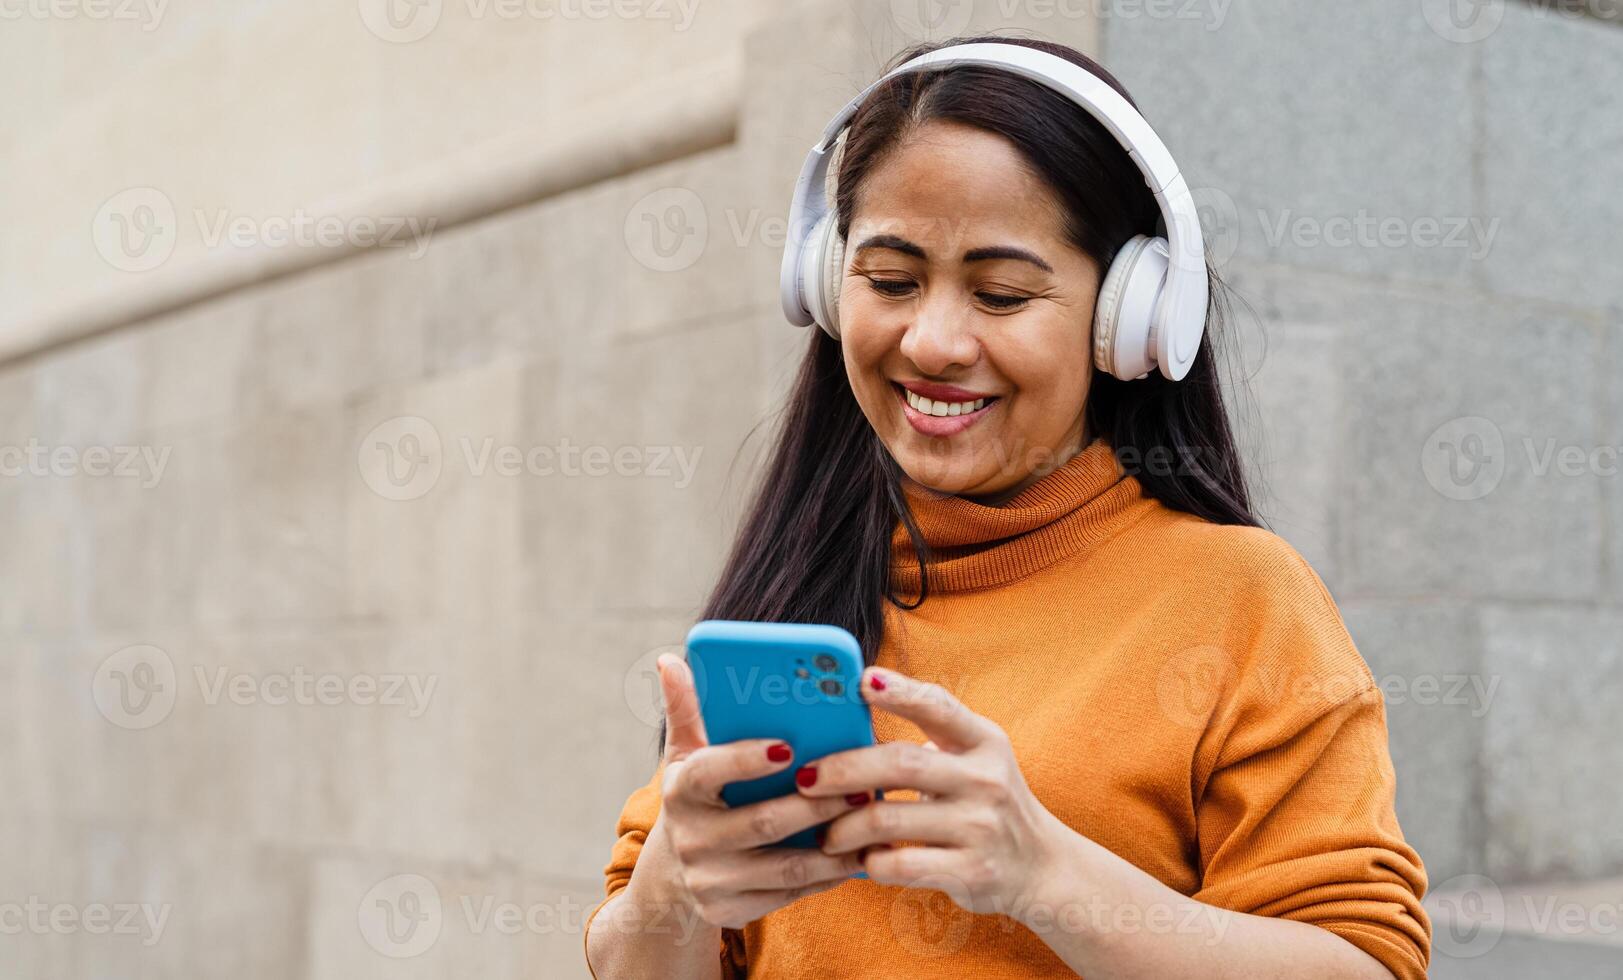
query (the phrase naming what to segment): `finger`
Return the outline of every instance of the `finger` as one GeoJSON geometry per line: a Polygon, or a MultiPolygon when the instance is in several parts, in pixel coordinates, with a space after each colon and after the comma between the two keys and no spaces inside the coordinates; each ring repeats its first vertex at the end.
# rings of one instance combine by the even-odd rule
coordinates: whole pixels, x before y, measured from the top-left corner
{"type": "Polygon", "coordinates": [[[870,667],[864,673],[864,696],[869,703],[913,722],[933,741],[948,752],[962,752],[979,745],[999,730],[993,722],[973,712],[940,685],[917,680],[887,669],[870,667]]]}
{"type": "Polygon", "coordinates": [[[797,789],[802,794],[815,797],[842,796],[874,790],[914,789],[940,795],[950,794],[966,783],[968,763],[956,755],[927,749],[916,743],[897,741],[840,752],[816,760],[797,771],[797,789]]]}
{"type": "Polygon", "coordinates": [[[863,854],[863,868],[871,881],[881,884],[911,887],[927,877],[931,883],[929,887],[940,889],[942,876],[964,881],[964,863],[963,852],[957,848],[924,846],[908,846],[895,848],[873,848],[863,854]]]}
{"type": "Polygon", "coordinates": [[[773,739],[749,739],[695,749],[668,780],[667,795],[680,802],[721,805],[720,791],[726,784],[758,778],[783,770],[793,763],[792,749],[786,742],[773,739]]]}
{"type": "Polygon", "coordinates": [[[663,654],[656,659],[666,720],[665,761],[671,762],[679,761],[698,749],[709,744],[704,726],[691,670],[685,662],[673,654],[663,654]]]}
{"type": "Polygon", "coordinates": [[[968,842],[972,823],[970,810],[962,804],[949,802],[903,803],[881,801],[835,819],[829,826],[821,849],[830,855],[859,851],[866,847],[903,841],[933,844],[960,845],[968,842]]]}
{"type": "Polygon", "coordinates": [[[735,808],[717,816],[717,834],[733,846],[742,849],[774,844],[800,831],[826,822],[867,802],[854,797],[809,798],[792,794],[735,808]]]}
{"type": "Polygon", "coordinates": [[[718,927],[738,929],[798,900],[833,889],[844,883],[843,879],[823,882],[791,890],[742,892],[721,901],[713,908],[705,908],[705,919],[718,927]]]}
{"type": "Polygon", "coordinates": [[[722,863],[691,873],[689,883],[696,897],[703,897],[708,890],[719,897],[734,893],[794,890],[821,883],[844,880],[862,869],[861,857],[855,853],[832,855],[810,848],[765,848],[738,852],[722,863]]]}
{"type": "MultiPolygon", "coordinates": [[[[933,740],[924,742],[924,748],[928,750],[937,751],[940,749],[933,740]]],[[[922,802],[928,801],[933,798],[932,794],[920,791],[918,799],[922,802]]]]}

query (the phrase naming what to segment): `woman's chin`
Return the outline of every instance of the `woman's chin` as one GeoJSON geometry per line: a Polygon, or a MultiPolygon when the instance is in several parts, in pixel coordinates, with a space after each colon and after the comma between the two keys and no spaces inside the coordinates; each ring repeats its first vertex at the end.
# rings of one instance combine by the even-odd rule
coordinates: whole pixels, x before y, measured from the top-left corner
{"type": "Polygon", "coordinates": [[[948,456],[919,454],[903,454],[898,461],[904,473],[915,482],[929,489],[942,493],[963,495],[985,493],[984,486],[994,474],[985,473],[972,454],[956,454],[948,456]]]}

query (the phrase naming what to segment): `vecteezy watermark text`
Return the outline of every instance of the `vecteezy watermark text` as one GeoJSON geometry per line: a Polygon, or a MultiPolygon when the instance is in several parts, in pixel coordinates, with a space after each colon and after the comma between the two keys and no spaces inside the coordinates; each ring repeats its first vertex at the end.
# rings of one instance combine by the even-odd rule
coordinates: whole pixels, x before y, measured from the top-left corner
{"type": "Polygon", "coordinates": [[[142,32],[150,32],[160,27],[169,0],[0,0],[0,20],[55,20],[120,21],[137,22],[142,32]]]}
{"type": "MultiPolygon", "coordinates": [[[[1441,495],[1454,501],[1469,501],[1484,498],[1496,490],[1516,455],[1509,450],[1501,428],[1491,419],[1481,416],[1465,416],[1444,421],[1425,438],[1420,451],[1420,469],[1426,481],[1441,495]]],[[[1599,477],[1611,479],[1623,471],[1623,446],[1569,442],[1547,435],[1542,437],[1526,436],[1519,441],[1526,473],[1534,479],[1599,477]]]]}
{"type": "MultiPolygon", "coordinates": [[[[566,934],[580,936],[595,905],[584,904],[564,893],[549,901],[517,902],[490,894],[463,893],[448,907],[435,881],[419,873],[394,874],[369,888],[357,905],[357,924],[363,938],[378,954],[397,959],[416,957],[431,950],[449,925],[472,937],[566,934]]],[[[671,904],[620,902],[598,914],[592,928],[613,930],[619,933],[668,936],[680,947],[692,942],[704,924],[696,908],[671,904]]]]}
{"type": "MultiPolygon", "coordinates": [[[[450,458],[459,459],[471,477],[603,478],[611,477],[671,480],[675,489],[684,490],[693,482],[702,454],[703,446],[579,444],[564,436],[554,444],[519,445],[499,442],[493,437],[475,438],[464,434],[454,441],[459,451],[450,458]]],[[[363,481],[379,496],[398,501],[418,499],[432,490],[442,475],[447,456],[437,427],[419,416],[397,416],[376,425],[363,436],[357,448],[357,464],[363,481]]]]}
{"type": "Polygon", "coordinates": [[[148,903],[109,903],[95,902],[83,904],[49,902],[36,895],[21,901],[0,902],[0,935],[68,935],[80,933],[96,936],[137,937],[143,946],[151,947],[160,942],[172,908],[168,903],[155,906],[148,903]]]}
{"type": "MultiPolygon", "coordinates": [[[[225,208],[197,208],[190,211],[197,238],[205,248],[264,249],[312,248],[405,249],[414,260],[427,252],[439,219],[407,215],[356,215],[314,214],[300,207],[288,214],[244,215],[225,208]]],[[[164,264],[175,251],[183,222],[171,197],[155,187],[132,187],[116,193],[105,201],[91,222],[95,249],[110,266],[125,272],[147,272],[164,264]]]]}
{"type": "Polygon", "coordinates": [[[103,477],[138,480],[142,489],[151,489],[159,483],[166,467],[172,447],[133,445],[74,447],[70,446],[48,446],[31,437],[25,446],[0,446],[0,477],[16,478],[24,476],[46,478],[103,477]]]}
{"type": "MultiPolygon", "coordinates": [[[[462,16],[466,21],[601,21],[609,19],[670,22],[674,32],[684,32],[692,25],[700,0],[461,0],[462,16]]],[[[396,44],[408,44],[421,40],[434,32],[445,13],[448,0],[357,0],[361,19],[367,30],[379,39],[396,44]]]]}
{"type": "MultiPolygon", "coordinates": [[[[403,708],[410,719],[420,718],[428,709],[439,681],[438,675],[406,672],[364,672],[346,673],[312,670],[297,664],[287,671],[248,672],[222,665],[195,664],[190,672],[200,701],[204,706],[342,706],[403,708]]],[[[180,698],[182,678],[167,650],[148,644],[136,644],[116,651],[101,662],[92,680],[92,696],[99,712],[109,721],[122,728],[139,731],[159,724],[169,716],[180,698]]]]}

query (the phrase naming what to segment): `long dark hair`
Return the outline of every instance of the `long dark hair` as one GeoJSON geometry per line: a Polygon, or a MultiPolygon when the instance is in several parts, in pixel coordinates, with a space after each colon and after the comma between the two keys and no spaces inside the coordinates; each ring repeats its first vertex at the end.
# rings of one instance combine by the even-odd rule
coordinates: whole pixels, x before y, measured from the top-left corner
{"type": "MultiPolygon", "coordinates": [[[[899,522],[907,529],[923,566],[928,552],[908,512],[898,467],[864,416],[849,385],[839,343],[815,327],[787,403],[778,437],[718,582],[703,609],[704,618],[836,624],[854,633],[871,665],[883,639],[885,602],[908,608],[890,587],[891,538],[899,522]]],[[[1002,136],[1016,146],[1066,206],[1069,238],[1103,269],[1135,233],[1157,234],[1159,210],[1140,172],[1104,126],[1062,95],[1038,83],[996,69],[960,66],[899,77],[874,91],[852,119],[837,172],[838,231],[844,240],[864,179],[912,129],[929,120],[951,120],[1002,136]]],[[[1187,377],[1174,383],[1158,375],[1127,383],[1096,371],[1086,405],[1088,430],[1107,439],[1140,482],[1146,494],[1173,508],[1219,523],[1258,526],[1220,386],[1213,341],[1226,317],[1223,282],[1209,272],[1213,301],[1200,351],[1187,377]]],[[[1063,45],[1039,40],[988,35],[921,44],[896,57],[891,67],[942,45],[994,40],[1037,48],[1082,65],[1132,100],[1117,80],[1089,58],[1063,45]]],[[[929,595],[927,572],[915,606],[929,595]]]]}

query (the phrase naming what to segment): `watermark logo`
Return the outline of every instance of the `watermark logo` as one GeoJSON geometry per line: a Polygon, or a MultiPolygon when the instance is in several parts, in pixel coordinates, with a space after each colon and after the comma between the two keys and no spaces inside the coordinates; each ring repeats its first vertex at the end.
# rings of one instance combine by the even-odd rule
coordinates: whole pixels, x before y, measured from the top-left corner
{"type": "Polygon", "coordinates": [[[1451,957],[1463,959],[1479,957],[1491,951],[1497,944],[1505,929],[1506,909],[1503,894],[1492,879],[1479,874],[1465,874],[1447,880],[1435,888],[1430,914],[1433,921],[1433,945],[1435,949],[1451,957]]]}
{"type": "Polygon", "coordinates": [[[375,951],[385,956],[398,959],[415,957],[429,950],[438,940],[443,924],[443,909],[439,891],[432,881],[420,874],[397,874],[377,883],[364,894],[357,908],[357,923],[363,938],[375,951]]]}
{"type": "MultiPolygon", "coordinates": [[[[1240,224],[1238,208],[1232,196],[1217,187],[1205,186],[1191,189],[1191,196],[1202,231],[1207,261],[1212,268],[1223,269],[1238,250],[1240,238],[1240,224]]],[[[1158,220],[1158,230],[1164,237],[1166,233],[1164,217],[1158,220]]]]}
{"type": "Polygon", "coordinates": [[[362,480],[375,493],[388,500],[405,501],[417,499],[428,493],[439,480],[443,466],[442,444],[437,429],[425,419],[415,416],[401,416],[386,420],[368,431],[361,440],[357,450],[357,463],[362,480]]]}
{"type": "Polygon", "coordinates": [[[628,211],[624,224],[624,239],[631,255],[646,268],[660,272],[680,271],[689,268],[700,259],[708,242],[709,228],[708,216],[702,198],[689,188],[668,187],[653,191],[639,199],[628,211]]]}
{"type": "Polygon", "coordinates": [[[1202,645],[1180,651],[1166,659],[1158,672],[1156,686],[1157,703],[1164,715],[1178,725],[1194,729],[1203,728],[1236,667],[1227,653],[1218,646],[1202,645]]]}
{"type": "Polygon", "coordinates": [[[93,700],[102,716],[119,727],[131,730],[148,729],[164,721],[173,710],[178,694],[177,678],[173,662],[166,651],[152,645],[142,644],[122,648],[105,659],[95,673],[92,685],[93,700]]]}
{"type": "Polygon", "coordinates": [[[368,30],[379,39],[396,44],[407,44],[423,39],[437,27],[443,12],[443,0],[359,0],[360,17],[368,30]]]}
{"type": "Polygon", "coordinates": [[[1463,44],[1481,41],[1495,33],[1502,22],[1505,12],[1505,0],[1420,0],[1422,15],[1432,31],[1446,41],[1463,44]]]}
{"type": "Polygon", "coordinates": [[[954,876],[945,874],[929,874],[914,880],[898,893],[890,908],[890,922],[892,935],[903,950],[916,957],[931,959],[952,955],[963,948],[973,931],[974,917],[962,910],[971,902],[970,891],[965,883],[954,876]]]}
{"type": "Polygon", "coordinates": [[[891,21],[900,32],[918,42],[954,36],[963,33],[970,21],[974,7],[973,0],[890,0],[891,21]]]}
{"type": "Polygon", "coordinates": [[[173,203],[166,194],[154,187],[134,187],[119,192],[106,200],[95,215],[92,225],[93,238],[97,251],[108,264],[122,271],[136,273],[150,271],[164,264],[173,253],[178,236],[179,220],[173,203]]]}
{"type": "MultiPolygon", "coordinates": [[[[667,652],[681,658],[685,657],[684,646],[677,644],[654,647],[638,656],[627,669],[623,677],[623,692],[626,704],[634,716],[642,723],[652,728],[658,728],[663,720],[663,697],[657,665],[658,658],[667,652]]],[[[698,702],[703,705],[707,687],[704,676],[695,672],[694,679],[698,702]]]]}
{"type": "Polygon", "coordinates": [[[1502,433],[1494,422],[1478,415],[1451,419],[1437,427],[1424,441],[1420,455],[1420,467],[1427,481],[1439,494],[1451,500],[1464,501],[1479,499],[1493,492],[1505,473],[1506,455],[1502,433]]]}

